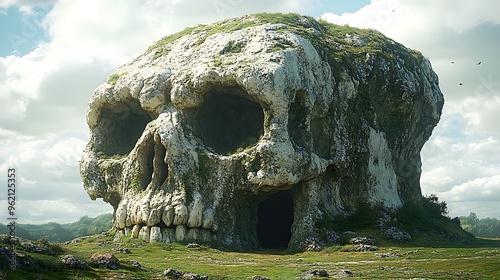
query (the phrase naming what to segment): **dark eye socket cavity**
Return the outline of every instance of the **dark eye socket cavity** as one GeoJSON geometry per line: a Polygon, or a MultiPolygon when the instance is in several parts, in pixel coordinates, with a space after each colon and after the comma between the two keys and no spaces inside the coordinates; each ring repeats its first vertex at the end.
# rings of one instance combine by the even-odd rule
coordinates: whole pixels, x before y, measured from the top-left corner
{"type": "Polygon", "coordinates": [[[262,107],[255,102],[247,98],[248,94],[237,86],[210,91],[201,107],[197,110],[194,127],[194,131],[197,136],[202,139],[205,145],[212,149],[219,154],[230,154],[235,152],[239,149],[248,147],[256,143],[262,135],[264,131],[264,113],[262,107]]]}
{"type": "Polygon", "coordinates": [[[147,125],[152,119],[148,113],[141,109],[139,103],[136,101],[131,101],[129,102],[123,102],[116,106],[109,108],[103,108],[100,113],[99,122],[96,135],[96,150],[106,156],[123,155],[129,154],[144,131],[147,125]]]}

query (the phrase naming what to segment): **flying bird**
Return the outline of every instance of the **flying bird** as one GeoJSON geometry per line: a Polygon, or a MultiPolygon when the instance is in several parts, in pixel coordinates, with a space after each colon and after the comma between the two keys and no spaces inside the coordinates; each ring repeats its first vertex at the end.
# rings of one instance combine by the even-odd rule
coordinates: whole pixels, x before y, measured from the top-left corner
{"type": "Polygon", "coordinates": [[[454,64],[456,62],[452,61],[451,60],[451,64],[454,64]]]}
{"type": "Polygon", "coordinates": [[[464,83],[459,83],[460,86],[464,85],[462,84],[464,83]]]}
{"type": "Polygon", "coordinates": [[[481,61],[480,61],[475,65],[480,65],[481,63],[481,61]]]}

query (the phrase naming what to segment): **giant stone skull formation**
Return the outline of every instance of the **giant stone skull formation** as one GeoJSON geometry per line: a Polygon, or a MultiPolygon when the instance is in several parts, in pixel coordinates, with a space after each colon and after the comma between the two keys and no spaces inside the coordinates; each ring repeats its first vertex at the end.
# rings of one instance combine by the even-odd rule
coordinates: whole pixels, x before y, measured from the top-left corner
{"type": "Polygon", "coordinates": [[[360,202],[382,205],[388,209],[401,207],[406,201],[420,201],[420,150],[440,118],[443,98],[438,86],[438,80],[429,63],[420,53],[408,49],[375,31],[335,26],[297,15],[258,14],[195,28],[160,40],[132,62],[121,67],[96,89],[90,98],[87,118],[92,135],[81,160],[81,172],[85,188],[92,199],[102,198],[113,206],[116,235],[144,239],[151,242],[211,242],[236,249],[249,249],[278,246],[301,250],[331,241],[333,235],[318,226],[316,221],[350,214],[360,202]]]}

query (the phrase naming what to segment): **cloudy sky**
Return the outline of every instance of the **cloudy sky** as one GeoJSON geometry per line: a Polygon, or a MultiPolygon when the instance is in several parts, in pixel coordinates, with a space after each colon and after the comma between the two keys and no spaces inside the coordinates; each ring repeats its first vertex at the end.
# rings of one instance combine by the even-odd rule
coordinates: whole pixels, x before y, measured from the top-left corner
{"type": "MultiPolygon", "coordinates": [[[[430,60],[439,78],[446,102],[441,121],[422,152],[423,163],[422,192],[427,195],[433,193],[447,202],[452,217],[477,213],[479,218],[492,217],[500,218],[500,70],[500,1],[430,0],[277,0],[273,1],[213,0],[17,0],[0,0],[0,178],[6,178],[8,167],[16,167],[19,178],[17,193],[17,216],[20,223],[72,222],[84,215],[93,217],[99,214],[112,212],[112,208],[104,202],[90,200],[83,188],[77,164],[89,136],[85,115],[89,95],[113,70],[142,53],[151,44],[163,36],[200,23],[207,23],[255,12],[296,12],[351,26],[373,28],[411,48],[419,50],[430,60]]],[[[0,218],[7,216],[5,202],[0,208],[0,218]]],[[[1,201],[6,201],[6,190],[0,194],[1,201]]]]}

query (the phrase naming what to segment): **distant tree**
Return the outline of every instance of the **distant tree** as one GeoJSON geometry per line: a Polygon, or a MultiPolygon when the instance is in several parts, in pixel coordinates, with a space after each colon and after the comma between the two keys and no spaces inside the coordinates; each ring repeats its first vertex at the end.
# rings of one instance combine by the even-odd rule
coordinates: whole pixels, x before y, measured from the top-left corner
{"type": "Polygon", "coordinates": [[[476,214],[477,213],[470,212],[469,216],[465,216],[459,217],[461,224],[462,228],[475,236],[480,237],[487,237],[491,238],[500,237],[500,221],[495,218],[489,218],[479,219],[476,214]]]}

